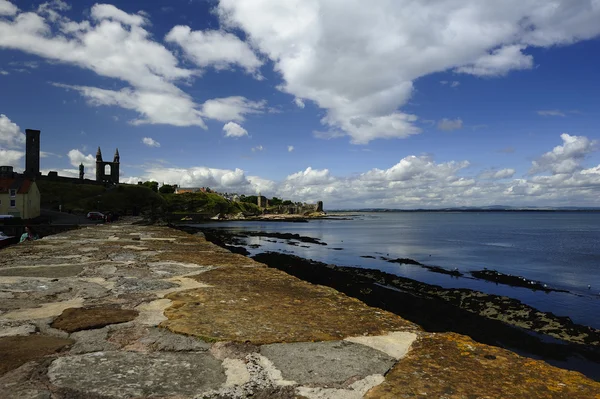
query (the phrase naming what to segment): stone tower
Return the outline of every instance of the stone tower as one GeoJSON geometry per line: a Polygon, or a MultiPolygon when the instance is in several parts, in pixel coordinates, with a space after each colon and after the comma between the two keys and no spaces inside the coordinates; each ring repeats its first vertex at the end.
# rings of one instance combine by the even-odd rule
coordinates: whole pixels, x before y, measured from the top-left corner
{"type": "Polygon", "coordinates": [[[96,181],[111,184],[119,184],[120,160],[120,156],[117,147],[114,157],[113,162],[107,162],[103,161],[100,146],[98,149],[96,156],[96,181]]]}
{"type": "Polygon", "coordinates": [[[84,180],[84,166],[82,162],[79,166],[79,178],[80,180],[84,180]]]}
{"type": "Polygon", "coordinates": [[[40,130],[26,129],[26,163],[25,174],[31,177],[36,177],[40,175],[40,130]]]}
{"type": "Polygon", "coordinates": [[[99,146],[97,151],[96,158],[96,181],[100,182],[103,180],[102,178],[104,170],[101,149],[99,146]]]}

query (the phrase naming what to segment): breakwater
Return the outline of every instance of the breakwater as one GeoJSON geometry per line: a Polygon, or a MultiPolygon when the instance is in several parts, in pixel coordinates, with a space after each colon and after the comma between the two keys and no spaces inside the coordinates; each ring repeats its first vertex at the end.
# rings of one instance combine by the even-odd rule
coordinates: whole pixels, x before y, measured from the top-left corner
{"type": "Polygon", "coordinates": [[[217,398],[252,397],[358,398],[409,397],[425,393],[430,397],[456,397],[477,396],[525,398],[588,398],[600,394],[600,384],[576,372],[553,367],[544,362],[520,356],[508,350],[479,343],[461,334],[426,331],[415,323],[325,286],[312,284],[206,241],[202,234],[193,235],[165,227],[137,225],[125,220],[114,224],[85,227],[4,249],[0,261],[0,354],[3,360],[0,372],[0,391],[16,398],[50,397],[59,398],[86,397],[118,398],[143,397],[217,398]]]}

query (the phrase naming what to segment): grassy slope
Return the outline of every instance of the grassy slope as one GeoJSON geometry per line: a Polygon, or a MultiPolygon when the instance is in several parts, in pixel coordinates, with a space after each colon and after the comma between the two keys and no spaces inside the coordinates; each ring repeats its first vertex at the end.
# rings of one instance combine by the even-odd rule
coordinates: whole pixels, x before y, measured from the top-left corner
{"type": "Polygon", "coordinates": [[[164,199],[158,194],[143,186],[122,184],[117,187],[107,189],[103,186],[46,181],[37,181],[41,196],[42,208],[51,209],[57,209],[61,204],[64,212],[70,210],[76,213],[84,213],[90,211],[111,211],[123,214],[146,210],[161,207],[164,203],[164,199]]]}
{"type": "Polygon", "coordinates": [[[218,195],[213,193],[157,194],[146,186],[122,184],[116,187],[107,189],[103,186],[47,181],[37,181],[41,194],[42,208],[58,210],[58,205],[62,205],[63,211],[71,211],[75,213],[85,213],[89,211],[111,211],[126,214],[148,211],[179,213],[232,214],[256,215],[261,214],[258,206],[254,204],[229,201],[218,195]]]}

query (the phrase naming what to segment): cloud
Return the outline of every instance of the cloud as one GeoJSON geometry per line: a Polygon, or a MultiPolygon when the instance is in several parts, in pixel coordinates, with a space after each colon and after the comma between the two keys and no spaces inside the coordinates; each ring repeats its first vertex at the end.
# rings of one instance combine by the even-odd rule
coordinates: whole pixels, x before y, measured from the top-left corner
{"type": "MultiPolygon", "coordinates": [[[[411,209],[459,206],[479,206],[503,204],[517,206],[600,206],[600,165],[583,166],[569,173],[538,175],[515,179],[514,175],[518,172],[514,168],[478,170],[467,160],[437,162],[434,157],[409,155],[383,169],[376,168],[348,176],[335,176],[330,170],[310,167],[290,174],[282,180],[276,181],[256,176],[249,176],[242,169],[216,169],[203,166],[189,168],[165,167],[155,165],[148,168],[142,177],[131,178],[133,183],[139,180],[152,180],[189,187],[208,186],[222,192],[236,192],[240,194],[255,194],[260,192],[264,195],[306,202],[324,201],[326,209],[378,207],[411,209]]],[[[565,157],[574,157],[582,161],[580,154],[590,150],[585,142],[590,140],[584,137],[563,137],[563,145],[541,156],[544,160],[554,153],[558,161],[565,157]]],[[[85,156],[81,153],[77,159],[85,156]]]]}
{"type": "Polygon", "coordinates": [[[295,105],[299,108],[303,109],[305,108],[305,104],[303,100],[300,98],[296,97],[294,100],[295,105]]]}
{"type": "Polygon", "coordinates": [[[564,117],[567,115],[563,112],[558,110],[540,110],[536,112],[538,113],[537,114],[541,116],[555,116],[564,117]]]}
{"type": "Polygon", "coordinates": [[[190,27],[186,26],[175,26],[165,37],[166,41],[179,45],[183,50],[186,56],[197,65],[204,68],[211,66],[218,70],[231,68],[232,66],[239,65],[248,73],[257,74],[262,63],[248,45],[233,34],[222,31],[192,31],[190,27]]]}
{"type": "Polygon", "coordinates": [[[194,100],[175,85],[193,77],[197,72],[179,67],[179,60],[162,45],[152,40],[150,33],[143,28],[148,22],[144,16],[139,14],[128,14],[111,5],[96,5],[92,7],[89,20],[75,22],[60,14],[67,7],[63,2],[56,1],[41,5],[37,12],[22,12],[9,19],[0,19],[0,48],[16,49],[50,60],[77,66],[94,72],[100,76],[117,79],[129,86],[118,90],[107,90],[93,87],[64,85],[59,87],[72,88],[78,91],[93,105],[115,105],[138,112],[142,116],[131,122],[135,124],[148,123],[166,123],[178,126],[204,126],[194,100]]]}
{"type": "Polygon", "coordinates": [[[355,0],[348,2],[319,0],[282,2],[278,0],[263,0],[259,2],[232,0],[220,0],[218,10],[223,27],[242,29],[254,47],[272,61],[284,81],[278,88],[296,98],[310,100],[327,112],[320,122],[329,130],[347,135],[353,143],[362,144],[379,138],[402,138],[422,132],[415,124],[417,117],[403,112],[402,108],[412,96],[414,82],[421,77],[438,72],[453,71],[487,77],[501,76],[513,71],[533,68],[534,61],[529,52],[531,48],[567,44],[596,37],[600,32],[600,6],[596,0],[582,0],[575,5],[571,0],[543,0],[496,2],[441,0],[434,2],[401,0],[371,3],[355,0]]]}
{"type": "Polygon", "coordinates": [[[91,14],[92,18],[98,21],[109,20],[117,21],[124,24],[129,26],[136,27],[141,26],[147,24],[147,20],[143,15],[137,14],[128,14],[125,12],[110,4],[96,4],[92,7],[91,14]]]}
{"type": "Polygon", "coordinates": [[[252,152],[260,152],[264,150],[264,147],[262,145],[258,145],[258,146],[251,148],[252,152]]]}
{"type": "Polygon", "coordinates": [[[480,180],[481,179],[489,179],[496,180],[512,178],[515,174],[517,170],[510,168],[505,168],[507,169],[495,170],[494,169],[487,171],[485,171],[479,175],[480,180]]]}
{"type": "Polygon", "coordinates": [[[25,134],[21,132],[21,130],[18,125],[13,122],[4,114],[0,114],[0,147],[2,146],[13,149],[23,147],[25,143],[26,139],[25,134]]]}
{"type": "Polygon", "coordinates": [[[0,75],[9,75],[9,72],[4,70],[0,70],[0,75]]]}
{"type": "Polygon", "coordinates": [[[463,121],[459,118],[453,120],[445,118],[438,122],[437,127],[439,130],[450,131],[462,129],[463,125],[463,121]]]}
{"type": "Polygon", "coordinates": [[[513,70],[533,69],[533,56],[521,53],[527,46],[519,45],[509,45],[495,50],[491,53],[482,56],[469,65],[457,68],[455,72],[470,74],[478,76],[502,76],[513,70]]]}
{"type": "Polygon", "coordinates": [[[581,169],[581,162],[585,159],[586,155],[596,150],[596,146],[597,142],[590,140],[586,137],[582,136],[573,136],[566,133],[560,135],[564,145],[556,146],[553,150],[544,154],[536,160],[532,161],[532,166],[529,172],[531,174],[535,174],[548,171],[554,174],[571,174],[581,169]]]}
{"type": "Polygon", "coordinates": [[[460,86],[460,82],[458,81],[440,81],[440,84],[444,85],[448,85],[453,88],[460,86]]]}
{"type": "Polygon", "coordinates": [[[96,157],[91,154],[86,155],[77,149],[71,149],[67,154],[70,164],[76,169],[62,169],[56,170],[60,176],[73,177],[79,177],[79,169],[80,164],[83,164],[85,168],[85,174],[88,176],[95,176],[96,170],[96,157]]]}
{"type": "Polygon", "coordinates": [[[18,9],[15,5],[10,2],[6,0],[0,0],[0,16],[12,16],[16,14],[18,10],[18,9]]]}
{"type": "Polygon", "coordinates": [[[54,86],[77,91],[86,97],[88,104],[95,106],[114,106],[137,111],[141,116],[128,122],[133,125],[154,124],[167,124],[175,126],[199,126],[206,129],[206,125],[201,117],[201,112],[194,109],[195,104],[191,98],[182,92],[175,93],[165,92],[158,92],[143,90],[135,90],[128,88],[117,91],[84,86],[75,86],[56,83],[52,83],[54,86]]]}
{"type": "Polygon", "coordinates": [[[22,168],[22,164],[21,160],[25,155],[25,151],[12,150],[8,150],[0,147],[0,165],[5,166],[11,166],[16,169],[22,168]]]}
{"type": "Polygon", "coordinates": [[[294,146],[290,145],[287,147],[288,152],[293,152],[294,150],[294,146]]]}
{"type": "Polygon", "coordinates": [[[238,124],[234,122],[229,122],[223,126],[223,131],[227,132],[226,133],[225,136],[228,137],[239,137],[248,136],[248,131],[238,124]]]}
{"type": "Polygon", "coordinates": [[[146,146],[158,148],[161,146],[160,143],[149,137],[145,137],[142,139],[142,143],[146,145],[146,146]]]}
{"type": "Polygon", "coordinates": [[[176,184],[182,187],[209,187],[214,190],[221,192],[255,193],[258,189],[245,174],[244,170],[238,169],[231,170],[203,167],[194,167],[189,169],[179,168],[150,168],[145,176],[141,178],[135,178],[141,180],[152,180],[169,184],[176,184]]]}
{"type": "Polygon", "coordinates": [[[231,96],[233,97],[211,99],[205,102],[200,109],[202,109],[201,114],[205,117],[223,122],[230,121],[240,122],[245,120],[245,115],[250,114],[258,114],[263,112],[266,105],[266,101],[251,101],[241,96],[231,96]]]}

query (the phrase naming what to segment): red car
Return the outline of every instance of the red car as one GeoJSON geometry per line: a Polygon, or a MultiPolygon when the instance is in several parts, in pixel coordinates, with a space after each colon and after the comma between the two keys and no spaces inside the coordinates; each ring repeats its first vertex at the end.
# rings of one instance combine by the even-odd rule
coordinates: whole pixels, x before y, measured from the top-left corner
{"type": "Polygon", "coordinates": [[[99,212],[88,212],[87,217],[88,219],[93,220],[104,220],[104,214],[103,214],[99,212]]]}

